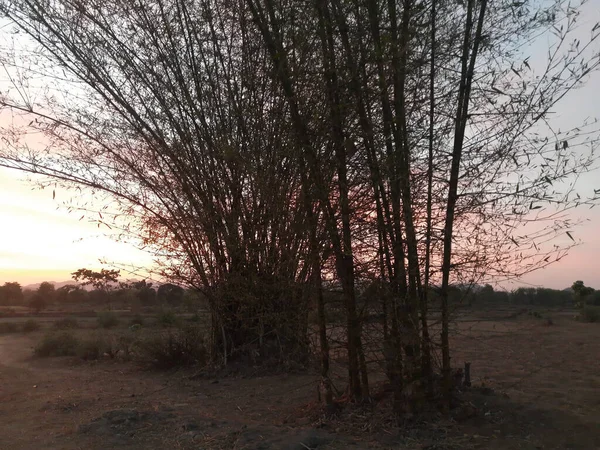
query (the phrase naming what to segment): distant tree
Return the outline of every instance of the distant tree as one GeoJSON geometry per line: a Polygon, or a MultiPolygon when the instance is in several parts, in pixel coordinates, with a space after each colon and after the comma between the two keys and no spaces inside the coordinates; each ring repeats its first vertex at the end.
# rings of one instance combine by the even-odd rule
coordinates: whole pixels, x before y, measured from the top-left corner
{"type": "Polygon", "coordinates": [[[33,298],[37,291],[32,289],[23,289],[22,294],[23,292],[23,297],[22,304],[25,305],[29,305],[29,304],[33,298]]]}
{"type": "Polygon", "coordinates": [[[7,305],[18,305],[22,304],[23,300],[23,293],[21,285],[17,282],[6,282],[0,289],[0,303],[7,305]]]}
{"type": "Polygon", "coordinates": [[[157,295],[156,290],[152,287],[152,283],[145,280],[133,283],[133,287],[136,291],[136,295],[141,305],[148,306],[154,304],[156,300],[157,295]]]}
{"type": "Polygon", "coordinates": [[[494,290],[493,286],[489,284],[485,284],[481,290],[479,291],[479,295],[484,298],[490,297],[491,298],[494,294],[494,290]]]}
{"type": "Polygon", "coordinates": [[[479,304],[484,304],[493,302],[495,298],[495,294],[493,286],[486,284],[482,287],[481,287],[475,291],[473,297],[471,301],[474,301],[479,304]]]}
{"type": "Polygon", "coordinates": [[[566,306],[572,303],[573,295],[568,291],[545,288],[521,287],[510,293],[509,297],[512,304],[519,305],[537,305],[549,307],[562,306],[566,306]]]}
{"type": "Polygon", "coordinates": [[[590,287],[585,286],[583,281],[578,280],[573,283],[572,288],[575,299],[575,302],[577,306],[582,308],[586,306],[587,297],[591,295],[594,291],[594,289],[590,287]]]}
{"type": "Polygon", "coordinates": [[[511,302],[515,304],[522,305],[532,305],[535,303],[536,289],[534,288],[529,288],[521,287],[511,292],[511,302]]]}
{"type": "Polygon", "coordinates": [[[600,290],[596,290],[588,297],[587,302],[587,303],[591,305],[600,306],[600,290]]]}
{"type": "Polygon", "coordinates": [[[89,301],[95,305],[107,305],[109,309],[112,309],[112,295],[115,293],[97,289],[92,289],[88,294],[89,301]]]}
{"type": "Polygon", "coordinates": [[[87,294],[85,290],[81,289],[78,285],[70,284],[57,289],[56,290],[56,301],[61,304],[72,303],[78,303],[82,302],[87,294]]]}
{"type": "Polygon", "coordinates": [[[46,304],[53,303],[56,298],[56,293],[55,286],[48,282],[42,282],[37,290],[37,294],[43,298],[46,304]]]}
{"type": "Polygon", "coordinates": [[[46,308],[48,303],[45,296],[38,291],[33,295],[33,297],[29,303],[28,306],[32,309],[37,313],[46,308]]]}
{"type": "Polygon", "coordinates": [[[184,296],[184,289],[179,286],[169,283],[167,283],[160,286],[157,291],[157,295],[159,302],[163,303],[167,303],[174,306],[179,305],[182,303],[184,296]]]}
{"type": "Polygon", "coordinates": [[[496,303],[509,303],[510,301],[510,293],[506,291],[495,291],[494,293],[493,302],[496,303]]]}
{"type": "Polygon", "coordinates": [[[80,282],[83,285],[90,285],[94,287],[96,291],[99,291],[99,296],[108,304],[108,308],[111,309],[111,297],[110,292],[117,283],[120,275],[120,270],[103,269],[99,272],[84,268],[82,268],[73,273],[72,274],[72,278],[76,281],[80,282]]]}
{"type": "Polygon", "coordinates": [[[201,292],[196,289],[186,289],[184,293],[183,300],[185,307],[188,312],[196,312],[200,309],[207,309],[209,306],[206,298],[201,292]]]}
{"type": "Polygon", "coordinates": [[[127,283],[128,284],[121,284],[121,287],[113,292],[113,296],[118,302],[118,303],[124,307],[130,307],[136,303],[137,303],[137,291],[133,288],[131,284],[127,283]]]}

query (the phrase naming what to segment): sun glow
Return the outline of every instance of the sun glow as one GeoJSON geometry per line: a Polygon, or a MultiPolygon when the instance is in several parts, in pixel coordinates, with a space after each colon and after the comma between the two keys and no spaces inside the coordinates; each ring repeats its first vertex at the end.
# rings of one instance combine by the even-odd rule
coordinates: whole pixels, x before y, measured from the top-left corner
{"type": "Polygon", "coordinates": [[[98,226],[75,213],[68,213],[64,208],[60,208],[61,203],[71,198],[73,193],[69,191],[57,189],[54,196],[51,189],[40,190],[32,188],[33,184],[24,181],[24,174],[0,167],[0,283],[11,281],[30,283],[49,280],[62,281],[70,279],[70,273],[81,267],[96,268],[100,266],[100,259],[121,264],[131,264],[139,266],[149,266],[152,262],[151,257],[127,244],[115,242],[108,234],[110,230],[98,226]]]}

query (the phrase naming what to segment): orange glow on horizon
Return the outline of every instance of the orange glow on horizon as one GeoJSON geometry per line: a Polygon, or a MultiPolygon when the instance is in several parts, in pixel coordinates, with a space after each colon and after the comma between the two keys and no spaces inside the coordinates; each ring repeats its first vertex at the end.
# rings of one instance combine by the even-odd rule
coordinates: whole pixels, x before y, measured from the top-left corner
{"type": "Polygon", "coordinates": [[[98,229],[97,224],[84,220],[80,221],[78,213],[70,214],[64,209],[58,208],[63,200],[71,198],[71,192],[58,189],[54,200],[51,190],[37,190],[31,185],[23,181],[24,175],[18,171],[0,168],[0,283],[15,281],[25,284],[47,281],[63,282],[71,279],[71,273],[82,267],[93,268],[101,268],[100,259],[126,265],[150,266],[153,262],[150,256],[128,244],[118,243],[105,234],[109,229],[98,229]]]}

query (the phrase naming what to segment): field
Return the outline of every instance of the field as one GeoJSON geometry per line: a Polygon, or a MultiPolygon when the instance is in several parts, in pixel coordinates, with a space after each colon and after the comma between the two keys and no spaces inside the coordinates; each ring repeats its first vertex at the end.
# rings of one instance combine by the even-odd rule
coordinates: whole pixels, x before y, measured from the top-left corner
{"type": "MultiPolygon", "coordinates": [[[[378,405],[348,407],[335,417],[325,417],[317,405],[317,377],[312,371],[283,374],[241,372],[207,376],[191,368],[158,372],[133,362],[107,358],[87,362],[73,356],[44,358],[34,357],[33,350],[57,317],[39,319],[42,329],[28,333],[8,332],[0,334],[0,449],[280,449],[544,449],[600,449],[600,325],[577,322],[571,312],[543,311],[542,318],[508,312],[473,311],[460,315],[453,328],[453,362],[456,367],[471,362],[473,387],[462,394],[463,402],[451,419],[440,417],[398,427],[389,417],[384,400],[378,405]]],[[[116,329],[97,331],[93,318],[79,319],[82,326],[72,333],[85,337],[93,333],[127,333],[126,319],[116,329]]],[[[2,318],[0,324],[24,319],[2,318]]]]}

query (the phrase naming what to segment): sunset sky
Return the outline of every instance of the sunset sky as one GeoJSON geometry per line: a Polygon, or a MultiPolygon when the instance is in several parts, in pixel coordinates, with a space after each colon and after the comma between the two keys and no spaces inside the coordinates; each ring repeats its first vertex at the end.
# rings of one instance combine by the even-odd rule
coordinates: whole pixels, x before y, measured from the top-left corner
{"type": "Polygon", "coordinates": [[[82,267],[93,268],[101,267],[99,259],[127,264],[150,264],[151,260],[147,255],[126,244],[117,243],[106,235],[109,229],[98,229],[97,225],[84,219],[80,221],[81,214],[67,212],[60,204],[69,198],[74,192],[58,189],[53,201],[52,189],[39,190],[25,180],[24,174],[0,167],[0,283],[8,281],[18,281],[24,284],[46,281],[65,281],[71,278],[70,273],[82,267]]]}
{"type": "MultiPolygon", "coordinates": [[[[59,205],[74,193],[58,189],[54,200],[51,189],[39,190],[25,180],[25,175],[13,170],[0,168],[0,284],[9,281],[18,281],[24,285],[44,281],[65,281],[70,279],[70,273],[82,267],[100,268],[99,259],[137,265],[151,264],[151,257],[125,244],[116,243],[104,234],[108,230],[98,229],[95,224],[80,219],[81,214],[69,213],[59,205]]],[[[555,288],[566,288],[578,279],[600,290],[600,206],[591,210],[587,209],[577,210],[573,215],[589,220],[583,226],[574,229],[573,236],[585,242],[576,248],[561,262],[524,278],[523,282],[555,288]]],[[[553,118],[553,124],[567,128],[573,126],[587,117],[600,117],[600,73],[596,72],[589,79],[586,86],[574,92],[560,103],[553,118]]],[[[600,189],[600,171],[583,176],[579,185],[581,192],[588,192],[594,189],[600,189]]],[[[600,22],[600,0],[592,0],[585,7],[584,22],[600,22]]],[[[6,81],[0,72],[0,84],[6,81]]],[[[509,289],[519,284],[505,285],[509,289]]],[[[0,120],[0,127],[7,125],[0,120]]]]}

